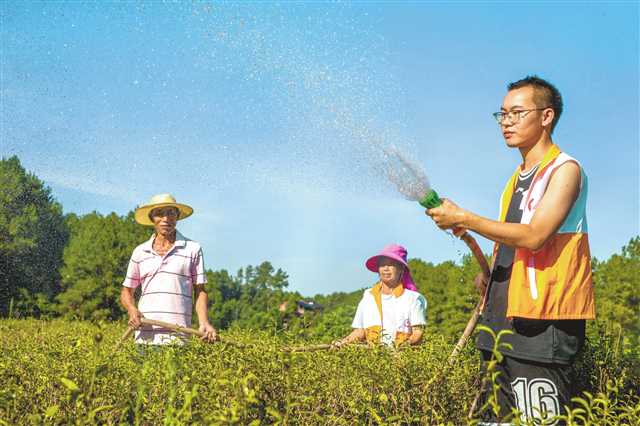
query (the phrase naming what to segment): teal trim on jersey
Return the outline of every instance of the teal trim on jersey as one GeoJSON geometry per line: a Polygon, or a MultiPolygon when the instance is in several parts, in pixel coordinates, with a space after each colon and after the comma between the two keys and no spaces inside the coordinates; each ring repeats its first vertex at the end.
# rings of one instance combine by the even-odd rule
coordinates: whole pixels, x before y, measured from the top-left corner
{"type": "Polygon", "coordinates": [[[587,234],[588,230],[586,214],[586,207],[588,188],[588,178],[581,166],[580,167],[581,177],[582,181],[579,195],[567,217],[557,233],[580,233],[587,234]]]}

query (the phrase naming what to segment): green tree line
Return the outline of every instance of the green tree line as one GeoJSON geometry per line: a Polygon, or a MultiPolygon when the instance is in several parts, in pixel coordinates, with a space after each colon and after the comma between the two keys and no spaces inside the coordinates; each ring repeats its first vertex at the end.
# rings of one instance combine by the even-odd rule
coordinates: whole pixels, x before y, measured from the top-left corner
{"type": "MultiPolygon", "coordinates": [[[[95,212],[84,215],[63,214],[61,205],[51,195],[51,191],[42,181],[22,167],[16,156],[0,161],[0,315],[62,317],[89,320],[117,320],[126,315],[118,301],[121,283],[125,275],[129,258],[135,246],[149,238],[151,230],[136,224],[132,212],[122,216],[112,213],[105,215],[95,212]]],[[[219,329],[233,328],[271,330],[311,339],[325,339],[347,333],[363,290],[316,295],[312,298],[323,310],[296,315],[296,302],[304,298],[300,293],[288,291],[289,279],[287,273],[266,261],[256,266],[249,265],[232,274],[225,270],[207,271],[212,321],[219,329]]],[[[453,338],[462,331],[479,297],[471,283],[479,269],[471,256],[465,256],[460,264],[450,261],[435,264],[418,259],[410,259],[410,266],[419,290],[428,299],[427,328],[453,338]]],[[[634,236],[620,251],[606,260],[593,259],[593,268],[596,296],[598,323],[617,328],[625,340],[632,344],[640,344],[640,294],[638,287],[640,272],[640,237],[634,236]]]]}

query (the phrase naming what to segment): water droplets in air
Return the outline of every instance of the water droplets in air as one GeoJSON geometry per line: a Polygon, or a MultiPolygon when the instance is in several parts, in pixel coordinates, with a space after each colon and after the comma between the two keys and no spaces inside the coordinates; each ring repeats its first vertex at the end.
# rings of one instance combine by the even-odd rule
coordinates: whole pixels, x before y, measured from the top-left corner
{"type": "Polygon", "coordinates": [[[403,137],[403,89],[394,81],[393,52],[377,30],[380,18],[363,12],[356,6],[341,3],[316,5],[306,2],[288,5],[244,3],[141,3],[134,7],[125,3],[103,8],[79,7],[70,15],[42,5],[42,13],[49,14],[41,26],[74,28],[55,40],[33,38],[26,32],[19,41],[24,51],[41,49],[41,68],[54,71],[28,81],[8,73],[5,86],[17,94],[3,97],[14,103],[6,111],[32,110],[38,104],[39,120],[6,119],[7,150],[20,153],[27,144],[35,154],[31,161],[51,181],[87,192],[99,188],[127,201],[150,194],[169,180],[188,183],[193,188],[240,192],[247,187],[294,193],[301,190],[353,193],[368,192],[390,181],[405,198],[417,200],[429,189],[425,173],[407,155],[413,142],[403,137]],[[88,61],[96,50],[105,54],[100,61],[88,61]],[[73,164],[74,168],[54,167],[50,164],[73,164]],[[108,162],[102,168],[93,167],[99,160],[108,162]],[[97,34],[79,43],[85,33],[97,34]],[[176,167],[176,159],[189,165],[176,167]],[[77,92],[78,83],[85,89],[77,92]]]}
{"type": "Polygon", "coordinates": [[[389,181],[394,184],[397,190],[406,198],[413,201],[419,201],[423,199],[430,190],[429,181],[423,169],[416,163],[408,158],[395,146],[381,147],[383,154],[383,161],[380,166],[386,175],[389,181]]]}

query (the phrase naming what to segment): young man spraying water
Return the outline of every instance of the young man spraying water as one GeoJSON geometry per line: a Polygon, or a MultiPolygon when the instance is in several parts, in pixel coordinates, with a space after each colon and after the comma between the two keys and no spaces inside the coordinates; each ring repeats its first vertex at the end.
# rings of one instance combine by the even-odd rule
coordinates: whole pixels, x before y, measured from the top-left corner
{"type": "MultiPolygon", "coordinates": [[[[494,114],[508,147],[520,149],[523,161],[509,180],[502,195],[499,221],[490,220],[459,207],[450,200],[444,200],[441,206],[426,211],[441,229],[461,228],[474,231],[495,242],[491,277],[478,277],[477,282],[484,296],[480,323],[495,331],[508,330],[513,332],[500,340],[511,345],[511,349],[500,349],[505,357],[498,367],[498,395],[499,413],[485,412],[482,420],[494,423],[507,419],[513,408],[519,410],[524,418],[548,418],[562,413],[573,395],[573,363],[584,342],[585,319],[595,319],[595,313],[586,217],[587,177],[577,161],[561,151],[553,142],[551,136],[562,112],[562,100],[559,91],[546,81],[534,76],[510,84],[500,111],[494,114]]],[[[477,343],[484,365],[490,358],[494,340],[487,332],[479,332],[477,343]]],[[[491,383],[484,382],[480,402],[486,401],[491,391],[491,383]]]]}

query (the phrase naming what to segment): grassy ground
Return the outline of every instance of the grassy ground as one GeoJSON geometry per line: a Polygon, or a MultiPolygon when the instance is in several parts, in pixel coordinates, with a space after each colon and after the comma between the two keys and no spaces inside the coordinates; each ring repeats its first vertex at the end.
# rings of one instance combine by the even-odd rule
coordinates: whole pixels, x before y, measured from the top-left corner
{"type": "MultiPolygon", "coordinates": [[[[187,347],[148,352],[142,357],[131,343],[114,350],[114,345],[124,330],[123,324],[96,324],[62,321],[0,320],[0,424],[319,424],[469,424],[466,416],[478,385],[477,355],[471,346],[465,349],[454,366],[447,365],[451,343],[441,336],[430,336],[422,347],[396,352],[387,350],[355,347],[332,351],[288,353],[282,351],[282,342],[272,336],[238,331],[224,334],[229,339],[242,343],[243,347],[226,344],[205,345],[195,340],[187,347]]],[[[640,424],[640,400],[638,396],[638,352],[614,347],[607,336],[587,348],[579,363],[581,380],[592,395],[583,394],[583,402],[577,401],[569,419],[569,424],[640,424]]]]}

